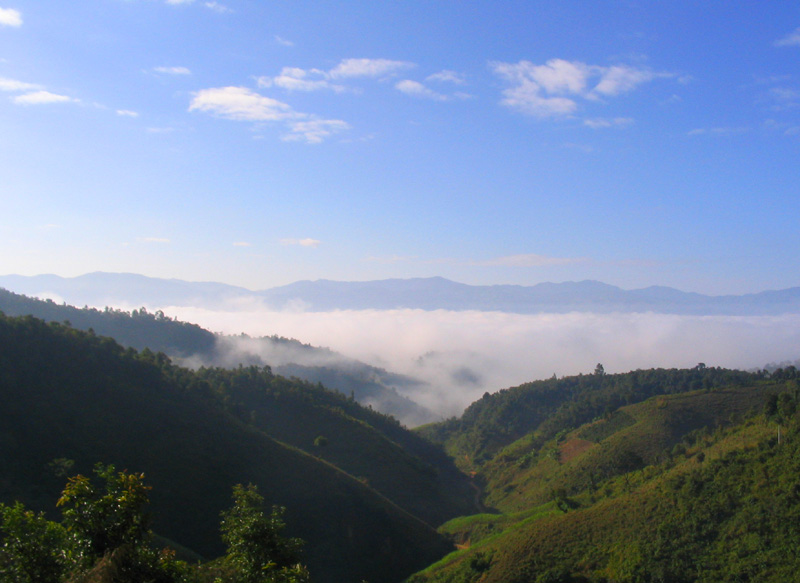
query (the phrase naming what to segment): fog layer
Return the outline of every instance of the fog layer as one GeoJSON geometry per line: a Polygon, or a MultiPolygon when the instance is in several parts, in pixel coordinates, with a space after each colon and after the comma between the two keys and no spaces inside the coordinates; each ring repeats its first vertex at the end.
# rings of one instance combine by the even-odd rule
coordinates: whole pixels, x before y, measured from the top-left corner
{"type": "Polygon", "coordinates": [[[406,391],[409,397],[444,416],[456,414],[482,394],[536,379],[592,372],[599,362],[611,373],[648,368],[692,367],[701,361],[707,365],[734,368],[760,368],[767,363],[797,359],[800,354],[800,315],[760,317],[684,316],[645,313],[635,314],[591,314],[585,313],[529,315],[468,311],[379,310],[318,312],[277,311],[241,306],[237,310],[219,311],[183,307],[163,308],[167,314],[225,334],[277,335],[328,348],[364,362],[418,378],[428,383],[406,391]]]}

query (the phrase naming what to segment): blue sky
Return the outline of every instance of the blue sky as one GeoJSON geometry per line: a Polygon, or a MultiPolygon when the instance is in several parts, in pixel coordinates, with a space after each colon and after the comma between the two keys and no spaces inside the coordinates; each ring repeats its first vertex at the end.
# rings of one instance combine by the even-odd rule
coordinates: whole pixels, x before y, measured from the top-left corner
{"type": "Polygon", "coordinates": [[[199,0],[0,0],[0,273],[77,275],[98,270],[231,283],[257,290],[302,279],[359,280],[439,275],[474,285],[596,279],[627,288],[662,285],[717,295],[800,286],[800,3],[708,1],[374,2],[199,0]]]}

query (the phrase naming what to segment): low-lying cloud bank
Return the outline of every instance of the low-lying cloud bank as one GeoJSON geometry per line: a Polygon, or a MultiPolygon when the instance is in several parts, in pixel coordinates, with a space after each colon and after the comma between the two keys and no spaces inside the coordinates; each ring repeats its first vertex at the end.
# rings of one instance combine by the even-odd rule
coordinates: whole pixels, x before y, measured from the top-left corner
{"type": "Polygon", "coordinates": [[[800,314],[750,317],[716,316],[683,316],[647,313],[609,314],[576,313],[527,315],[471,311],[377,310],[320,312],[278,311],[243,305],[234,310],[218,311],[185,307],[161,307],[167,314],[221,333],[257,336],[277,335],[328,348],[364,362],[427,381],[427,388],[410,389],[406,396],[445,416],[456,414],[482,394],[536,379],[592,372],[596,364],[601,362],[609,373],[630,371],[639,368],[686,368],[703,361],[706,365],[733,368],[759,368],[770,362],[793,361],[800,357],[800,314]]]}

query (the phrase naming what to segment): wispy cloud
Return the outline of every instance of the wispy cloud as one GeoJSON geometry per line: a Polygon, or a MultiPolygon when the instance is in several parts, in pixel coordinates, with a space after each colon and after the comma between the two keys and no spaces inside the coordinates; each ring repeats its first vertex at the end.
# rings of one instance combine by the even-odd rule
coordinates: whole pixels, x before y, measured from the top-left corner
{"type": "Polygon", "coordinates": [[[634,119],[627,117],[619,117],[611,119],[601,118],[585,119],[583,124],[593,129],[603,129],[615,127],[623,127],[628,126],[634,123],[634,119]]]}
{"type": "Polygon", "coordinates": [[[292,47],[295,46],[294,42],[293,42],[282,37],[278,35],[275,35],[274,38],[275,42],[280,45],[288,47],[292,47]]]}
{"type": "Polygon", "coordinates": [[[408,256],[393,255],[384,257],[374,256],[369,256],[364,258],[364,261],[373,263],[386,264],[393,264],[410,262],[419,260],[418,256],[408,256]]]}
{"type": "Polygon", "coordinates": [[[257,79],[259,87],[271,87],[275,86],[290,91],[302,91],[307,92],[327,89],[339,93],[347,91],[347,88],[343,85],[332,83],[328,80],[328,76],[325,72],[316,69],[306,70],[299,68],[289,67],[285,67],[277,77],[270,77],[262,76],[257,79]]]}
{"type": "Polygon", "coordinates": [[[466,83],[466,78],[463,74],[449,70],[445,70],[432,74],[425,78],[427,81],[444,82],[453,83],[458,85],[462,85],[466,83]]]}
{"type": "Polygon", "coordinates": [[[518,254],[516,255],[504,256],[484,261],[477,261],[472,263],[473,265],[486,266],[527,267],[540,267],[566,265],[589,262],[590,258],[580,257],[576,258],[564,257],[554,257],[536,254],[518,254]]]}
{"type": "Polygon", "coordinates": [[[302,141],[312,144],[320,143],[330,136],[350,128],[346,121],[321,119],[313,115],[295,111],[288,104],[264,96],[245,87],[224,87],[201,90],[195,93],[188,111],[200,111],[235,121],[268,122],[286,122],[289,132],[283,136],[283,141],[302,141]]]}
{"type": "Polygon", "coordinates": [[[166,0],[166,3],[170,5],[177,5],[190,4],[194,2],[194,0],[166,0]]]}
{"type": "Polygon", "coordinates": [[[154,67],[154,71],[158,73],[174,75],[191,75],[191,71],[187,67],[179,66],[160,66],[158,67],[154,67]]]}
{"type": "Polygon", "coordinates": [[[230,86],[225,87],[205,89],[195,93],[188,111],[200,111],[213,114],[227,119],[243,121],[278,121],[296,117],[297,115],[288,104],[261,95],[247,88],[230,86]]]}
{"type": "Polygon", "coordinates": [[[502,104],[521,113],[542,118],[564,116],[575,113],[579,106],[578,98],[595,101],[620,95],[631,91],[640,85],[659,77],[673,76],[665,73],[657,73],[647,68],[624,65],[616,65],[608,67],[591,65],[576,61],[568,61],[561,59],[551,59],[541,66],[525,60],[515,63],[491,62],[490,66],[493,72],[510,84],[503,92],[502,104]]]}
{"type": "Polygon", "coordinates": [[[6,78],[0,77],[0,91],[11,92],[33,91],[42,89],[41,85],[34,84],[6,78]]]}
{"type": "Polygon", "coordinates": [[[328,71],[315,68],[305,69],[294,67],[284,67],[276,77],[262,76],[257,79],[259,87],[277,87],[289,91],[309,91],[329,90],[339,93],[358,90],[341,85],[343,80],[359,78],[373,78],[386,77],[415,66],[413,63],[383,59],[344,59],[332,69],[328,71]]]}
{"type": "Polygon", "coordinates": [[[417,97],[439,101],[444,101],[449,100],[447,96],[432,90],[428,88],[421,83],[411,80],[402,80],[395,84],[395,88],[405,94],[417,97]]]}
{"type": "Polygon", "coordinates": [[[305,238],[303,239],[281,239],[280,244],[284,246],[288,246],[295,245],[304,247],[317,248],[321,243],[321,241],[311,238],[305,238]]]}
{"type": "Polygon", "coordinates": [[[123,117],[132,117],[134,118],[139,116],[139,113],[135,111],[129,110],[116,110],[116,114],[123,117]]]}
{"type": "Polygon", "coordinates": [[[717,136],[728,136],[742,134],[748,132],[750,128],[744,127],[716,127],[712,128],[696,128],[689,131],[687,135],[692,136],[706,135],[717,136]]]}
{"type": "Polygon", "coordinates": [[[337,133],[350,129],[350,125],[341,120],[309,119],[311,120],[289,122],[289,133],[283,136],[283,141],[302,141],[312,144],[317,144],[322,142],[327,138],[337,133]]]}
{"type": "Polygon", "coordinates": [[[0,26],[4,26],[19,27],[23,24],[21,13],[17,10],[9,8],[0,8],[0,26]]]}
{"type": "Polygon", "coordinates": [[[77,102],[78,101],[68,96],[56,94],[44,90],[24,94],[13,98],[13,102],[19,105],[38,105],[73,102],[77,102]]]}
{"type": "Polygon", "coordinates": [[[233,243],[233,246],[240,247],[250,247],[251,245],[251,243],[242,241],[238,241],[233,243]]]}
{"type": "Polygon", "coordinates": [[[221,14],[234,12],[233,10],[227,6],[219,3],[215,1],[204,2],[205,7],[214,11],[221,14]]]}
{"type": "Polygon", "coordinates": [[[538,254],[517,254],[515,255],[502,256],[484,260],[457,258],[446,258],[422,259],[417,256],[406,256],[394,255],[386,257],[368,256],[365,261],[388,264],[403,263],[411,263],[470,266],[487,267],[544,267],[588,263],[593,260],[586,257],[555,257],[538,254]]]}
{"type": "Polygon", "coordinates": [[[355,58],[343,59],[338,65],[329,72],[330,77],[336,79],[360,77],[382,77],[394,74],[400,71],[412,68],[416,66],[414,63],[403,61],[383,59],[355,58]]]}
{"type": "Polygon", "coordinates": [[[776,41],[775,41],[774,45],[778,47],[791,46],[800,46],[800,26],[792,32],[786,36],[776,41]]]}

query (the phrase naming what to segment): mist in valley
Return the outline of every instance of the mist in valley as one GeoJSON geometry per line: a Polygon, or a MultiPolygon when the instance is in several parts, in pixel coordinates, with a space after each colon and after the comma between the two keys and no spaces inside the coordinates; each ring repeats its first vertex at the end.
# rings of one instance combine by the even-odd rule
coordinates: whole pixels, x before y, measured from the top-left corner
{"type": "Polygon", "coordinates": [[[794,361],[800,353],[800,315],[735,317],[731,316],[683,316],[647,313],[605,314],[580,313],[527,315],[470,311],[378,310],[310,312],[301,309],[276,311],[255,304],[239,305],[235,309],[213,310],[188,307],[161,307],[169,315],[226,335],[226,365],[258,359],[275,366],[291,362],[311,366],[325,366],[341,361],[340,355],[309,350],[298,343],[256,341],[255,337],[274,336],[297,339],[302,343],[327,348],[346,357],[424,381],[397,387],[401,393],[445,418],[457,414],[483,394],[545,377],[591,373],[600,362],[608,373],[625,372],[639,368],[687,368],[702,362],[709,366],[746,369],[759,368],[771,362],[794,361]]]}

